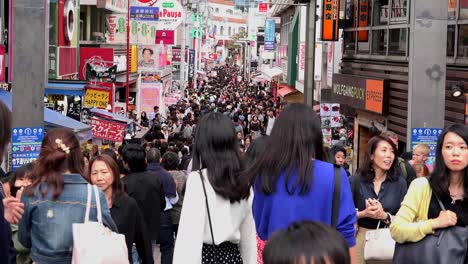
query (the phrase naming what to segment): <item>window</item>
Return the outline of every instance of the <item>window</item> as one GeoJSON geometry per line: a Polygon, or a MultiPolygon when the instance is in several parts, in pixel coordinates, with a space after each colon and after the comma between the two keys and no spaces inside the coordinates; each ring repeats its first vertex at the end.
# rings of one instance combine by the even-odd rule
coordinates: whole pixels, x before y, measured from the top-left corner
{"type": "Polygon", "coordinates": [[[468,59],[468,24],[464,24],[459,26],[459,30],[458,35],[459,33],[458,46],[458,57],[465,58],[463,59],[468,59]]]}
{"type": "Polygon", "coordinates": [[[228,35],[230,36],[232,32],[231,31],[231,27],[228,27],[228,35]]]}
{"type": "Polygon", "coordinates": [[[468,19],[468,0],[457,0],[460,1],[460,18],[464,19],[468,19]]]}
{"type": "Polygon", "coordinates": [[[219,8],[215,8],[215,13],[219,13],[219,8]]]}
{"type": "Polygon", "coordinates": [[[220,28],[220,35],[224,35],[224,28],[222,25],[220,28]]]}
{"type": "Polygon", "coordinates": [[[214,35],[218,34],[217,33],[217,27],[218,26],[214,25],[213,30],[214,35]]]}
{"type": "Polygon", "coordinates": [[[344,47],[344,54],[348,55],[385,56],[407,56],[407,48],[408,44],[407,31],[408,26],[407,12],[408,0],[346,0],[345,12],[344,47]]]}
{"type": "Polygon", "coordinates": [[[233,13],[234,12],[230,9],[229,8],[226,12],[227,14],[232,15],[233,13]]]}

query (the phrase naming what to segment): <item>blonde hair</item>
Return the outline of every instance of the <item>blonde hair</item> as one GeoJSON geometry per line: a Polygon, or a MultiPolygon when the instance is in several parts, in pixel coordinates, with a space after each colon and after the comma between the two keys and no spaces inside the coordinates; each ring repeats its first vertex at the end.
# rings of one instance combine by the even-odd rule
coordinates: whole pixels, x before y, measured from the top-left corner
{"type": "Polygon", "coordinates": [[[426,156],[426,157],[430,155],[430,147],[429,149],[428,145],[424,144],[420,144],[416,145],[413,149],[413,151],[418,150],[422,152],[422,154],[426,156]]]}
{"type": "Polygon", "coordinates": [[[424,164],[412,164],[413,168],[415,171],[417,176],[427,176],[429,175],[429,171],[428,167],[424,164]]]}

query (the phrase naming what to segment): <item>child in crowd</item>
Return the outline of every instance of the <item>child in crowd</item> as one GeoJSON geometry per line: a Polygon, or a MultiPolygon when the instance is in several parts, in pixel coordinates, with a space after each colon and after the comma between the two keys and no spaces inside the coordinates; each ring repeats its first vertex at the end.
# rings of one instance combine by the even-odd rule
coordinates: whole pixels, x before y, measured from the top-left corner
{"type": "Polygon", "coordinates": [[[309,221],[294,222],[286,229],[277,232],[271,236],[266,245],[263,252],[263,258],[264,264],[316,264],[320,263],[335,264],[350,264],[350,257],[347,244],[340,233],[326,225],[321,223],[309,221]],[[327,243],[323,243],[325,238],[327,243]]]}
{"type": "Polygon", "coordinates": [[[430,154],[430,150],[427,144],[417,144],[413,149],[412,159],[410,162],[411,165],[418,164],[426,164],[427,159],[430,154]]]}

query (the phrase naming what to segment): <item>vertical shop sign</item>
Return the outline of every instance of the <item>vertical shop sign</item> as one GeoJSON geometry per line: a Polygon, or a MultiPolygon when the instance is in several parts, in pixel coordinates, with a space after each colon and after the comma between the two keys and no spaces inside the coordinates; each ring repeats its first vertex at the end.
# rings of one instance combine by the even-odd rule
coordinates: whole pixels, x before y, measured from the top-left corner
{"type": "Polygon", "coordinates": [[[195,63],[195,51],[194,49],[190,49],[189,52],[189,59],[188,61],[189,65],[188,72],[188,76],[191,80],[192,79],[194,75],[195,63]]]}
{"type": "Polygon", "coordinates": [[[468,94],[465,94],[465,125],[468,125],[468,94]]]}
{"type": "Polygon", "coordinates": [[[268,11],[268,3],[259,3],[258,7],[259,9],[259,13],[267,13],[268,11]]]}
{"type": "Polygon", "coordinates": [[[338,41],[339,37],[338,18],[339,18],[338,14],[339,10],[339,0],[323,0],[322,23],[322,41],[338,41]]]}
{"type": "MultiPolygon", "coordinates": [[[[369,24],[369,0],[359,0],[358,11],[358,26],[361,27],[367,27],[369,24]]],[[[362,30],[358,32],[358,40],[361,42],[367,42],[368,40],[368,30],[362,30]]]]}
{"type": "Polygon", "coordinates": [[[5,58],[6,54],[5,47],[4,45],[0,45],[0,83],[5,81],[5,63],[6,59],[5,58]]]}
{"type": "Polygon", "coordinates": [[[264,49],[266,50],[274,50],[275,48],[275,20],[273,19],[267,19],[265,22],[265,26],[264,49]]]}
{"type": "Polygon", "coordinates": [[[298,80],[302,81],[303,79],[304,81],[305,69],[305,60],[306,60],[305,56],[306,50],[306,46],[305,42],[300,42],[299,55],[299,67],[298,80]]]}

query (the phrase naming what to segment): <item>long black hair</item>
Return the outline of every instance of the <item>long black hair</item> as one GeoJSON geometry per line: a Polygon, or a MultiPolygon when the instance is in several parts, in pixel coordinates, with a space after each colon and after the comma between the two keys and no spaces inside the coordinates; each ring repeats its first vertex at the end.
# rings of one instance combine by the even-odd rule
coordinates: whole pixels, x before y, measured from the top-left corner
{"type": "Polygon", "coordinates": [[[249,197],[250,189],[249,181],[243,179],[241,173],[244,167],[240,155],[238,142],[233,123],[228,117],[220,113],[210,113],[204,115],[200,120],[197,127],[193,152],[193,172],[205,167],[208,171],[208,179],[215,192],[224,198],[232,202],[236,202],[249,197]]]}
{"type": "Polygon", "coordinates": [[[372,156],[375,152],[380,142],[387,142],[392,148],[395,155],[392,164],[390,168],[387,172],[387,177],[393,181],[397,179],[397,177],[402,175],[397,175],[397,170],[396,168],[398,159],[397,154],[397,150],[396,146],[393,142],[388,136],[383,135],[379,135],[373,137],[369,140],[366,148],[365,153],[364,159],[359,169],[358,168],[358,173],[364,180],[368,181],[372,181],[375,177],[375,172],[373,167],[373,163],[372,156]]]}
{"type": "Polygon", "coordinates": [[[278,231],[271,236],[266,245],[263,252],[263,258],[264,264],[290,264],[294,263],[313,264],[323,264],[327,263],[346,264],[350,264],[350,258],[348,246],[344,239],[339,232],[322,223],[307,221],[292,223],[287,229],[278,231]]]}
{"type": "MultiPolygon", "coordinates": [[[[468,145],[468,127],[464,125],[460,124],[454,124],[444,129],[438,140],[437,145],[435,164],[434,169],[429,179],[430,185],[434,193],[441,199],[450,199],[449,185],[450,169],[446,166],[444,158],[442,154],[442,150],[445,137],[449,132],[454,133],[461,137],[468,145]]],[[[468,171],[465,166],[464,173],[464,178],[463,185],[465,196],[468,194],[468,171]]],[[[468,199],[464,199],[464,203],[468,203],[468,199]]]]}
{"type": "Polygon", "coordinates": [[[267,194],[271,194],[276,192],[276,184],[281,174],[285,171],[285,187],[288,193],[292,195],[298,187],[301,195],[308,193],[313,181],[313,175],[312,170],[313,164],[312,159],[323,160],[324,155],[322,134],[320,121],[317,115],[310,107],[303,104],[294,103],[287,106],[279,115],[272,130],[271,134],[267,140],[267,151],[264,151],[255,164],[247,170],[245,174],[249,178],[251,182],[255,182],[257,188],[267,194]],[[294,185],[290,188],[288,184],[289,180],[296,168],[298,172],[294,185]]]}

